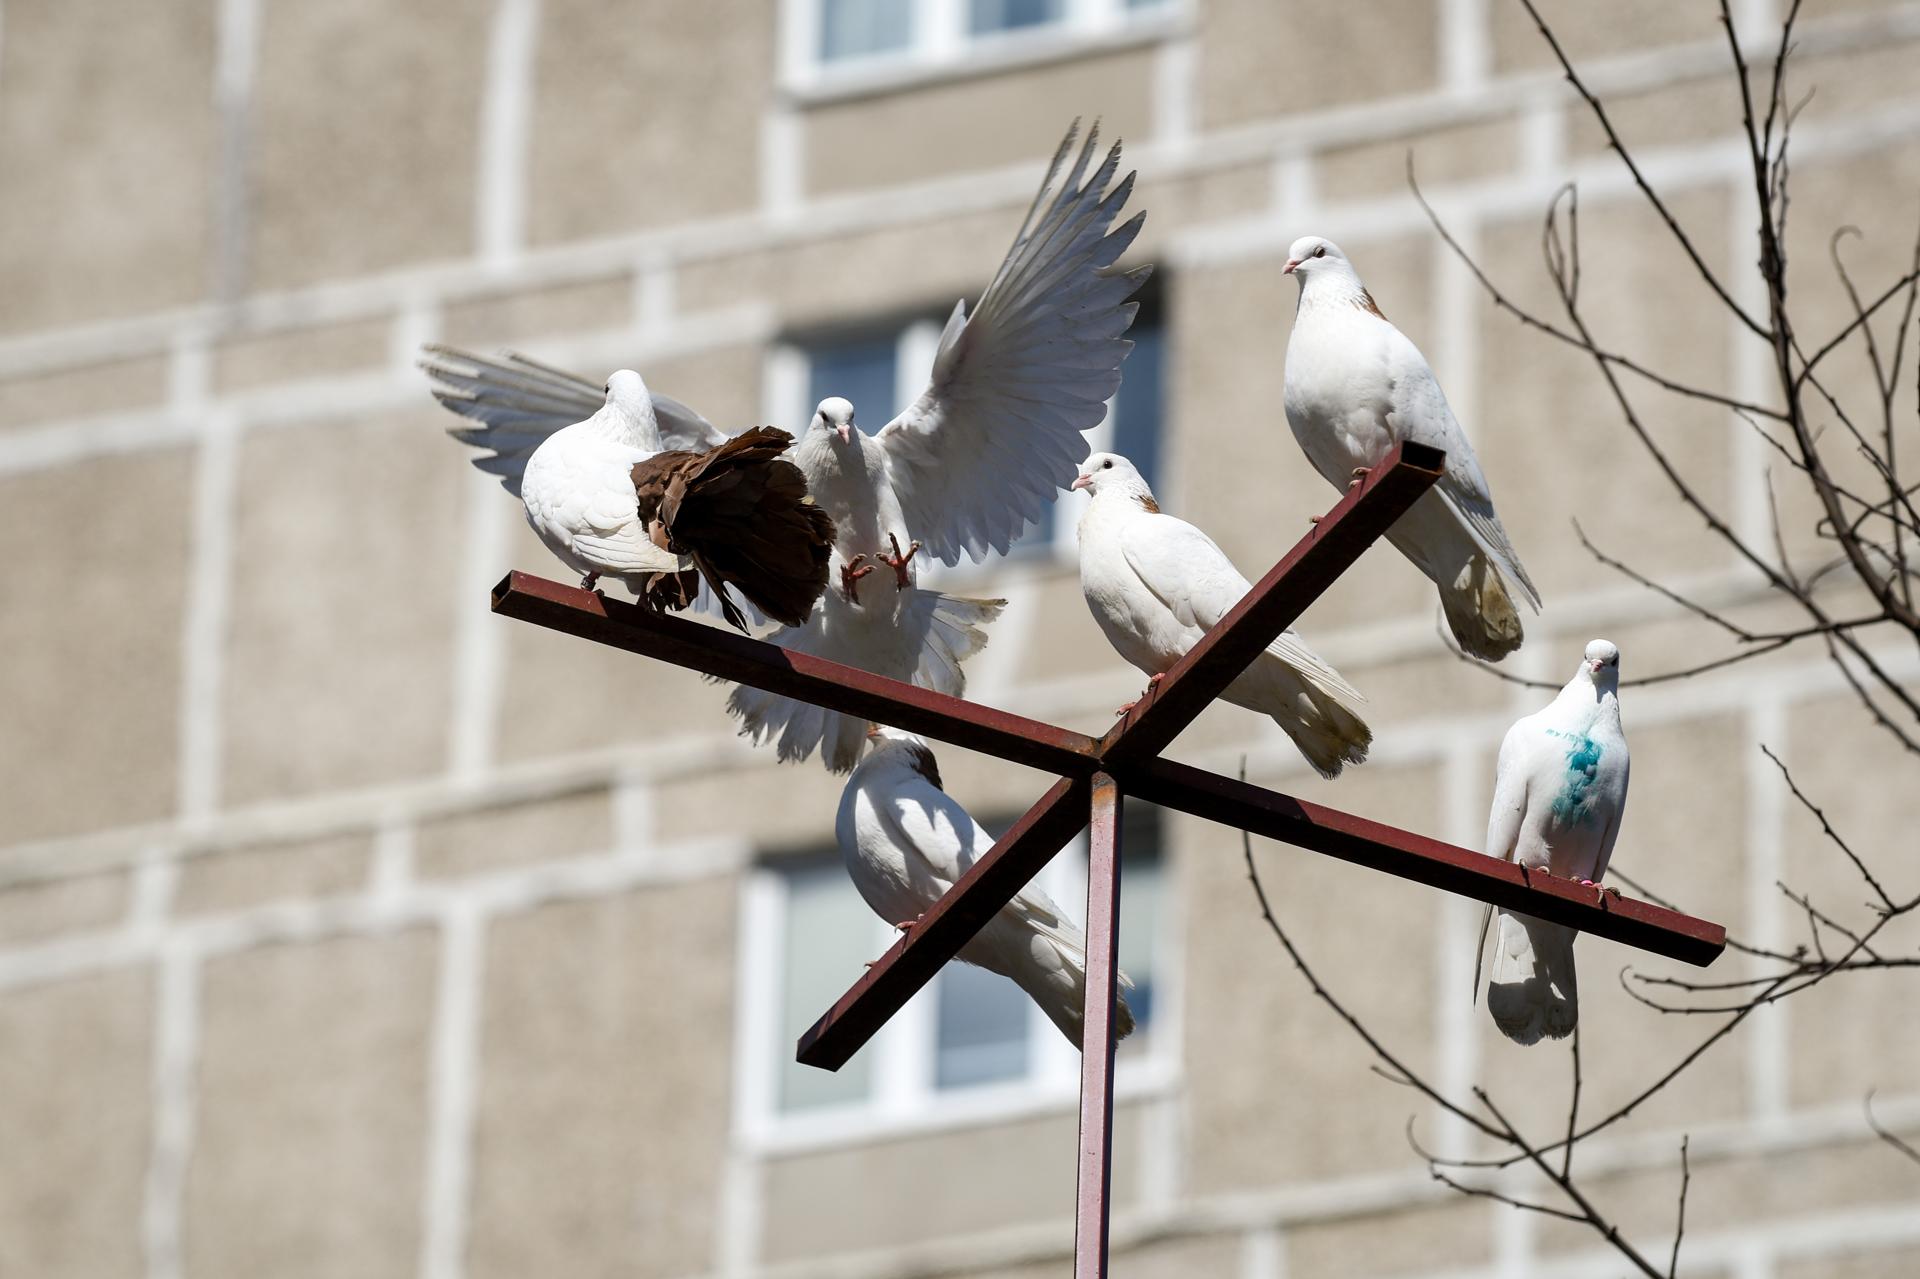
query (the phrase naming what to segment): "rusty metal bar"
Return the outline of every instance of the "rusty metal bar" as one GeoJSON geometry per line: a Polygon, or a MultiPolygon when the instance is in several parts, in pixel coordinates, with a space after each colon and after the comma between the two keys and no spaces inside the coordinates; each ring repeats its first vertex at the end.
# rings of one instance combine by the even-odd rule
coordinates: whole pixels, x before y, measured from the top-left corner
{"type": "Polygon", "coordinates": [[[1725,949],[1725,927],[1643,901],[1602,892],[1569,879],[1543,875],[1502,860],[1162,758],[1127,769],[1120,777],[1128,792],[1142,799],[1440,889],[1525,913],[1686,963],[1705,967],[1725,949]]]}
{"type": "Polygon", "coordinates": [[[1097,769],[1096,741],[1088,736],[778,646],[515,570],[494,587],[491,606],[495,613],[881,723],[1059,775],[1085,777],[1097,769]]]}
{"type": "Polygon", "coordinates": [[[1436,482],[1444,470],[1444,452],[1409,441],[1394,448],[1357,488],[1350,490],[1157,685],[1102,739],[1102,758],[1113,767],[1156,756],[1377,539],[1436,482]]]}
{"type": "Polygon", "coordinates": [[[1091,780],[1083,1017],[1076,1212],[1075,1279],[1107,1279],[1109,1251],[1109,1198],[1111,1182],[1112,1086],[1116,1041],[1114,1033],[1120,880],[1120,788],[1110,775],[1097,772],[1091,780]]]}
{"type": "Polygon", "coordinates": [[[836,1071],[998,912],[1087,823],[1090,802],[1088,781],[1081,778],[1062,778],[898,941],[797,1042],[797,1060],[807,1065],[836,1071]]]}

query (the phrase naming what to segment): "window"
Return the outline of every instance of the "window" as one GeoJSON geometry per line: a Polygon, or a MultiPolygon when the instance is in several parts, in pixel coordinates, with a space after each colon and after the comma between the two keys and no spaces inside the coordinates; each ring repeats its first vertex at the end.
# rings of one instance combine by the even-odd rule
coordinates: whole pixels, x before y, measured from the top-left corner
{"type": "MultiPolygon", "coordinates": [[[[769,376],[768,420],[805,424],[820,400],[835,394],[851,401],[859,427],[873,433],[914,400],[926,386],[945,316],[917,320],[897,329],[793,344],[777,349],[769,376]]],[[[1157,483],[1163,403],[1164,334],[1157,292],[1151,284],[1139,299],[1140,308],[1128,335],[1135,344],[1123,367],[1123,384],[1110,403],[1107,418],[1086,434],[1091,451],[1117,451],[1133,461],[1151,486],[1157,483]]],[[[1084,492],[1061,491],[1040,524],[1030,527],[1009,551],[1007,559],[1028,560],[1049,555],[1071,556],[1078,519],[1088,497],[1084,492]]],[[[922,584],[933,585],[952,569],[930,564],[922,571],[922,584]]]]}
{"type": "MultiPolygon", "coordinates": [[[[838,1073],[815,1070],[793,1061],[793,1043],[892,941],[896,932],[874,916],[848,879],[837,849],[778,857],[752,874],[742,935],[740,1121],[759,1144],[810,1144],[884,1130],[997,1116],[1037,1104],[1070,1103],[1078,1084],[1079,1055],[1037,1007],[1008,979],[968,965],[952,963],[838,1073]]],[[[1138,1028],[1120,1047],[1121,1080],[1131,1088],[1168,1072],[1172,1045],[1161,993],[1170,950],[1157,809],[1129,802],[1123,813],[1120,964],[1134,984],[1126,995],[1138,1028]]],[[[1040,883],[1076,919],[1086,903],[1084,836],[1043,870],[1040,883]]]]}
{"type": "Polygon", "coordinates": [[[1147,38],[1164,33],[1183,0],[783,0],[784,75],[789,88],[807,93],[831,95],[972,66],[1049,56],[1105,41],[1147,38]]]}

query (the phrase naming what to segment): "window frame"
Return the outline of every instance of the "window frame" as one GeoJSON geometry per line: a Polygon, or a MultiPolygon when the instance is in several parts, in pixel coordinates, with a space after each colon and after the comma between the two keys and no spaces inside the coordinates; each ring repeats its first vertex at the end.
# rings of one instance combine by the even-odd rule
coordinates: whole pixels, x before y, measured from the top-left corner
{"type": "Polygon", "coordinates": [[[1066,0],[1063,17],[1058,21],[977,34],[968,31],[968,0],[898,0],[913,6],[909,43],[903,49],[829,60],[820,56],[821,0],[781,0],[779,20],[780,88],[788,97],[804,102],[829,101],[969,75],[982,74],[1104,50],[1156,42],[1184,32],[1189,26],[1191,0],[1165,0],[1137,9],[1124,0],[1066,0]]]}
{"type": "MultiPolygon", "coordinates": [[[[780,1061],[793,1047],[781,1041],[781,955],[785,938],[787,880],[781,857],[756,861],[743,876],[739,899],[734,1040],[734,1127],[737,1148],[762,1156],[855,1146],[909,1135],[1000,1124],[1076,1108],[1081,1061],[1056,1028],[1028,1000],[1030,1070],[1017,1079],[943,1091],[936,1084],[933,1056],[937,1049],[937,1011],[931,984],[912,1000],[861,1051],[872,1055],[870,1095],[856,1102],[785,1112],[779,1102],[780,1061]]],[[[1163,814],[1160,830],[1160,907],[1153,940],[1156,1001],[1153,1033],[1140,1052],[1117,1059],[1114,1081],[1116,1101],[1168,1096],[1179,1088],[1184,968],[1181,897],[1163,814]]],[[[1036,877],[1048,893],[1084,909],[1085,832],[1081,834],[1036,877]]],[[[874,957],[891,945],[894,931],[875,916],[874,957]]]]}

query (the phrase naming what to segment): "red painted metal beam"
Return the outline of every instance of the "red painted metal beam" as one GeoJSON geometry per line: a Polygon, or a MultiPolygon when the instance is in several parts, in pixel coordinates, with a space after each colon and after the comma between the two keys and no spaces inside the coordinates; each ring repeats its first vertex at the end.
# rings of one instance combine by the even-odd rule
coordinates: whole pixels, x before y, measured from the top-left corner
{"type": "Polygon", "coordinates": [[[1102,759],[1114,767],[1155,757],[1237,678],[1266,647],[1299,616],[1444,474],[1444,452],[1410,441],[1398,446],[1355,488],[1350,490],[1154,688],[1102,739],[1102,759]]]}
{"type": "Polygon", "coordinates": [[[1686,963],[1705,967],[1725,949],[1725,927],[1636,899],[1605,893],[1572,880],[1530,872],[1516,864],[1168,760],[1155,759],[1126,770],[1120,777],[1130,794],[1142,799],[1383,872],[1554,922],[1686,963]]]}
{"type": "Polygon", "coordinates": [[[1111,1181],[1114,1036],[1120,881],[1120,788],[1111,776],[1097,772],[1091,782],[1083,1017],[1076,1212],[1075,1279],[1107,1279],[1109,1252],[1109,1200],[1111,1181]]]}
{"type": "Polygon", "coordinates": [[[996,914],[1088,821],[1090,798],[1087,780],[1063,777],[898,941],[798,1040],[797,1061],[828,1070],[837,1070],[996,914]]]}
{"type": "Polygon", "coordinates": [[[493,589],[492,608],[496,613],[895,727],[1059,775],[1087,777],[1099,767],[1095,738],[806,654],[795,653],[743,635],[514,570],[493,589]]]}

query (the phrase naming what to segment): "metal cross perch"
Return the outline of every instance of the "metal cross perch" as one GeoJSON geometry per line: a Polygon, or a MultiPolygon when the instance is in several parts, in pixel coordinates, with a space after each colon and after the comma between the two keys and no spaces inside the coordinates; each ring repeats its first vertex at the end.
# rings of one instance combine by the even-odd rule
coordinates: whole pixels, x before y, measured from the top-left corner
{"type": "Polygon", "coordinates": [[[498,613],[1055,773],[1060,779],[798,1042],[799,1062],[837,1070],[1081,829],[1090,827],[1086,932],[1087,945],[1076,1223],[1076,1279],[1107,1275],[1119,855],[1118,812],[1121,793],[1697,965],[1709,964],[1725,948],[1725,927],[1621,896],[1161,758],[1171,741],[1441,476],[1445,457],[1438,449],[1402,444],[1339,502],[1112,730],[1097,739],[515,571],[493,590],[493,609],[498,613]]]}

